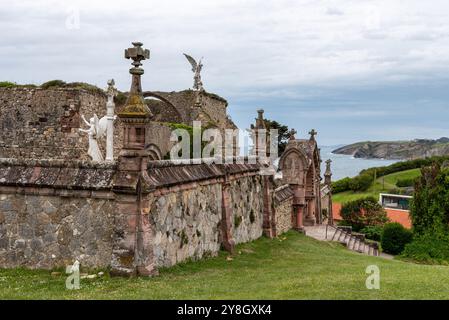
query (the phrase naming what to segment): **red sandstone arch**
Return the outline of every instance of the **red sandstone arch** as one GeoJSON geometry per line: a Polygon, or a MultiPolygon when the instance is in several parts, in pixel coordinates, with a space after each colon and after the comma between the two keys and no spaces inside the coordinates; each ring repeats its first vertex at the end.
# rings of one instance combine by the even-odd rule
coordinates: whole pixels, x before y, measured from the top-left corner
{"type": "Polygon", "coordinates": [[[145,151],[149,152],[149,156],[150,160],[161,160],[162,158],[161,152],[158,146],[152,143],[149,144],[145,146],[145,151]]]}

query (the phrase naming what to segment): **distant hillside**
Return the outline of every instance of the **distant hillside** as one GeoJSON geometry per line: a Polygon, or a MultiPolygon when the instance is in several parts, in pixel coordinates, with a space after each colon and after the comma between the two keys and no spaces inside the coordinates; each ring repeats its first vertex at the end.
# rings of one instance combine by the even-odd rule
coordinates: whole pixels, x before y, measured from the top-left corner
{"type": "Polygon", "coordinates": [[[345,146],[332,151],[335,154],[353,155],[355,158],[378,159],[405,160],[437,156],[449,155],[449,138],[444,137],[436,140],[418,139],[411,141],[398,141],[370,142],[372,141],[361,142],[345,146]]]}

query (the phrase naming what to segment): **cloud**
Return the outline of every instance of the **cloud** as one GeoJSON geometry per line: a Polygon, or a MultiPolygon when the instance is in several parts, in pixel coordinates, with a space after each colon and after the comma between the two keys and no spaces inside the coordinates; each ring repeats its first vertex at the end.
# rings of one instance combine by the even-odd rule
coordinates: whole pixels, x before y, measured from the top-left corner
{"type": "Polygon", "coordinates": [[[344,12],[341,10],[337,8],[333,7],[329,7],[328,9],[327,7],[326,14],[330,15],[334,15],[339,16],[344,15],[344,12]]]}
{"type": "MultiPolygon", "coordinates": [[[[275,118],[282,108],[290,112],[280,120],[289,121],[292,117],[299,121],[308,115],[294,108],[304,107],[306,103],[316,106],[314,123],[318,128],[320,117],[331,118],[358,117],[365,127],[375,126],[371,117],[384,116],[387,120],[389,115],[363,110],[348,112],[347,106],[370,105],[373,90],[379,96],[390,94],[388,88],[403,88],[411,84],[419,84],[434,95],[429,97],[423,92],[419,98],[431,101],[427,111],[432,117],[432,103],[440,103],[439,97],[447,89],[449,69],[449,27],[446,22],[449,15],[449,3],[444,0],[435,0],[431,4],[418,0],[407,0],[407,7],[399,0],[359,1],[355,0],[309,1],[279,0],[255,1],[220,0],[214,1],[134,1],[132,5],[124,1],[86,1],[27,0],[11,2],[0,0],[0,61],[1,79],[23,83],[38,83],[57,78],[69,81],[86,81],[104,87],[107,79],[114,77],[119,88],[126,91],[130,85],[129,62],[123,58],[123,50],[139,39],[151,52],[151,60],[144,62],[143,86],[147,90],[180,90],[191,86],[193,81],[190,68],[181,53],[185,52],[197,57],[204,56],[203,78],[206,89],[224,96],[231,102],[230,109],[234,118],[244,124],[251,110],[263,105],[275,118]],[[67,20],[79,12],[79,27],[67,28],[67,20]],[[331,110],[325,108],[330,105],[336,107],[331,110]]],[[[415,106],[417,102],[410,98],[405,102],[397,96],[392,96],[390,101],[378,101],[381,108],[395,104],[415,106]]],[[[347,126],[323,121],[321,126],[330,125],[340,131],[341,139],[346,139],[352,135],[347,126]]],[[[414,96],[412,89],[405,89],[404,96],[414,96]]],[[[398,120],[398,128],[404,125],[398,120]]],[[[329,140],[335,137],[329,132],[329,140]]]]}

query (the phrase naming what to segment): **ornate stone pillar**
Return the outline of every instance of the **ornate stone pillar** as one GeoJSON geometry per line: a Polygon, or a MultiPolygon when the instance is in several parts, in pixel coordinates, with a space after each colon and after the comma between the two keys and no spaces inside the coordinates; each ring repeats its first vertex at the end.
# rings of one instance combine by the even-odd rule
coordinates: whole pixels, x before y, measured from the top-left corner
{"type": "Polygon", "coordinates": [[[292,185],[291,187],[294,193],[293,204],[293,223],[295,230],[299,231],[303,231],[304,229],[304,223],[303,225],[304,217],[304,210],[305,204],[304,197],[305,195],[304,188],[299,185],[292,185]]]}
{"type": "Polygon", "coordinates": [[[107,97],[108,95],[107,106],[107,112],[106,116],[107,122],[107,126],[106,135],[107,133],[106,142],[106,156],[105,160],[111,163],[114,159],[114,145],[113,141],[114,133],[115,108],[114,98],[117,94],[116,88],[114,87],[115,83],[113,79],[108,81],[107,97]]]}
{"type": "Polygon", "coordinates": [[[124,131],[123,142],[118,161],[118,166],[113,189],[116,196],[116,203],[113,254],[111,265],[111,273],[115,275],[153,275],[158,273],[153,261],[153,253],[152,240],[153,236],[149,219],[149,210],[145,201],[148,193],[145,182],[148,176],[147,171],[149,156],[145,150],[146,140],[146,130],[152,114],[144,102],[140,82],[140,76],[144,73],[140,61],[149,58],[149,51],[142,48],[142,43],[133,43],[134,47],[125,51],[125,57],[133,59],[133,68],[129,69],[132,76],[132,83],[129,97],[122,111],[118,113],[124,131]]]}

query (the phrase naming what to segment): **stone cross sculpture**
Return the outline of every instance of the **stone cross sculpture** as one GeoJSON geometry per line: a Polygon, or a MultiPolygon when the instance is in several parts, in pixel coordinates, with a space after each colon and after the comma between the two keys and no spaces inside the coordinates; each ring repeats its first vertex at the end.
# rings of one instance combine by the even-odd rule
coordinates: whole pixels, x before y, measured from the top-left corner
{"type": "Polygon", "coordinates": [[[201,72],[203,65],[201,61],[203,59],[200,59],[198,63],[197,63],[195,59],[191,57],[191,56],[184,53],[184,55],[191,65],[192,66],[192,70],[194,73],[194,82],[193,89],[197,91],[204,91],[203,84],[201,80],[201,72]]]}
{"type": "Polygon", "coordinates": [[[99,119],[95,113],[88,123],[83,114],[82,117],[83,121],[89,126],[89,129],[79,129],[80,131],[88,133],[89,141],[89,146],[88,153],[93,161],[105,161],[98,145],[98,140],[106,135],[106,161],[113,161],[113,144],[114,120],[116,119],[114,98],[117,94],[117,89],[114,87],[115,81],[112,79],[108,81],[108,87],[106,91],[108,98],[106,106],[107,108],[107,115],[99,119]]]}
{"type": "Polygon", "coordinates": [[[289,136],[289,140],[294,140],[296,139],[295,136],[297,133],[297,131],[293,128],[288,132],[289,136]]]}
{"type": "Polygon", "coordinates": [[[309,132],[310,136],[310,139],[313,140],[315,139],[315,136],[319,133],[314,129],[313,129],[309,132]]]}

